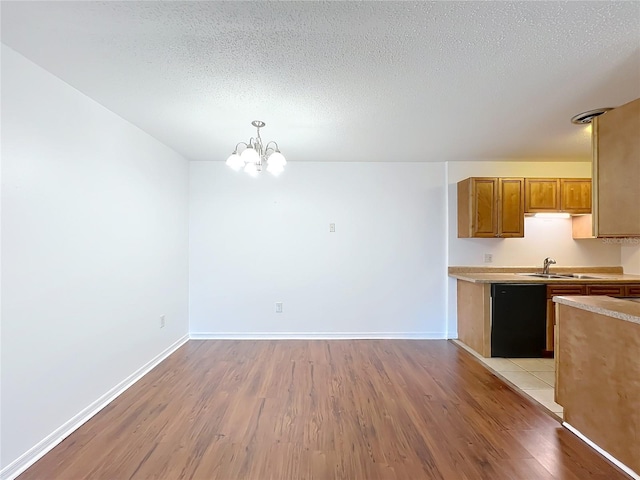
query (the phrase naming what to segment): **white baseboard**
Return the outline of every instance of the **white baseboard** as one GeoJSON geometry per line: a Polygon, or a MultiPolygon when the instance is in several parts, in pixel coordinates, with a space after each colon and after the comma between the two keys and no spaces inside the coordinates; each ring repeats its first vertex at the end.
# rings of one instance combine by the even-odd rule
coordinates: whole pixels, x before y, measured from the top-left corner
{"type": "Polygon", "coordinates": [[[634,471],[630,468],[621,462],[609,453],[601,448],[578,430],[574,427],[566,422],[564,422],[561,424],[573,433],[607,459],[614,464],[628,475],[635,480],[640,480],[640,474],[634,471]]]}
{"type": "Polygon", "coordinates": [[[117,385],[103,395],[76,415],[0,471],[0,480],[13,480],[96,414],[135,383],[147,373],[189,340],[189,336],[185,335],[117,385]]]}
{"type": "Polygon", "coordinates": [[[445,332],[190,332],[190,338],[195,340],[216,339],[243,340],[256,340],[260,339],[281,340],[293,339],[314,340],[361,339],[447,339],[445,332]]]}

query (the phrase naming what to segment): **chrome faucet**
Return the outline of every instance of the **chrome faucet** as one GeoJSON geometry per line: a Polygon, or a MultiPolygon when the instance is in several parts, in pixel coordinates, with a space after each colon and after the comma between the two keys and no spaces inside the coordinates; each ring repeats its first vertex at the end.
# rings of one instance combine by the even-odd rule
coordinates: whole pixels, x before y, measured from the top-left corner
{"type": "Polygon", "coordinates": [[[555,264],[556,264],[556,261],[552,258],[548,257],[544,259],[543,268],[542,274],[549,274],[549,271],[550,265],[555,264]]]}

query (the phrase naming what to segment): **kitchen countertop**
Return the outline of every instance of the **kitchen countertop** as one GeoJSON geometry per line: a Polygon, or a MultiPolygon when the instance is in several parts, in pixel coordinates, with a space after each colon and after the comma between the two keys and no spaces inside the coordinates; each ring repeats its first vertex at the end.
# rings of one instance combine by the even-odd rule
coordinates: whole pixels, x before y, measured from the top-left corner
{"type": "Polygon", "coordinates": [[[472,267],[456,266],[449,268],[449,276],[456,279],[474,283],[501,283],[534,284],[601,284],[640,283],[640,275],[623,274],[621,267],[558,267],[550,269],[550,273],[578,273],[592,275],[599,278],[548,278],[519,275],[518,273],[541,273],[541,267],[472,267]]]}
{"type": "Polygon", "coordinates": [[[553,301],[557,303],[569,306],[599,314],[638,324],[640,325],[640,299],[631,299],[617,298],[605,296],[554,296],[553,301]]]}

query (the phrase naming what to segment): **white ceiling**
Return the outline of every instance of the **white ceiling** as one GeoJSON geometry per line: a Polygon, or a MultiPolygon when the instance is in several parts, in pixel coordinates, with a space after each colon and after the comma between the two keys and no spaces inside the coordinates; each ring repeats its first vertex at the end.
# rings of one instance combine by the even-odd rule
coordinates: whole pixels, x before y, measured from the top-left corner
{"type": "Polygon", "coordinates": [[[201,2],[18,2],[2,1],[2,42],[192,160],[225,160],[237,142],[246,141],[256,133],[250,122],[256,118],[268,123],[261,133],[264,140],[276,140],[289,161],[440,161],[444,160],[586,158],[591,154],[588,133],[568,120],[576,113],[604,106],[617,106],[640,97],[640,2],[201,2]]]}

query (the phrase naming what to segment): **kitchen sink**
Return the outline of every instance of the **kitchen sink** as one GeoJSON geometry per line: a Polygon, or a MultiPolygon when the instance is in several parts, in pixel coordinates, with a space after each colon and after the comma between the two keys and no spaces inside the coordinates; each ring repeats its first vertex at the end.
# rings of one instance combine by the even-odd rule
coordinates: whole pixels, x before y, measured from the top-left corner
{"type": "Polygon", "coordinates": [[[556,274],[531,273],[521,273],[517,275],[526,276],[528,276],[541,278],[556,279],[564,279],[568,278],[568,277],[556,274]]]}
{"type": "Polygon", "coordinates": [[[588,274],[574,273],[555,273],[551,274],[537,273],[520,273],[517,275],[524,276],[528,276],[540,278],[555,279],[602,279],[607,277],[593,276],[588,274]]]}
{"type": "Polygon", "coordinates": [[[566,274],[556,274],[559,276],[568,278],[585,279],[601,279],[606,277],[593,276],[588,274],[572,273],[568,273],[566,274]]]}

